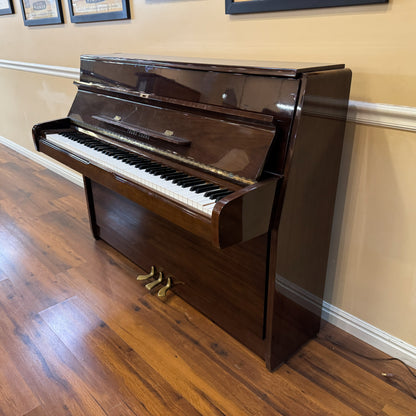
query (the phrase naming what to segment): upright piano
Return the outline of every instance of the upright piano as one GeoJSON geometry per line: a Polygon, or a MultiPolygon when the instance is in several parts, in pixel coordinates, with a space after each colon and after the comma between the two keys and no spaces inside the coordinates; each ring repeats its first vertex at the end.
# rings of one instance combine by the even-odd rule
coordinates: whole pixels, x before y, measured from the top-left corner
{"type": "Polygon", "coordinates": [[[177,294],[266,361],[267,369],[273,370],[319,331],[333,214],[351,78],[351,72],[342,65],[222,61],[171,59],[115,54],[106,56],[85,55],[81,57],[81,73],[76,96],[67,117],[35,125],[32,130],[36,149],[83,174],[92,235],[107,242],[147,272],[138,276],[139,284],[146,285],[150,292],[164,300],[177,294]]]}

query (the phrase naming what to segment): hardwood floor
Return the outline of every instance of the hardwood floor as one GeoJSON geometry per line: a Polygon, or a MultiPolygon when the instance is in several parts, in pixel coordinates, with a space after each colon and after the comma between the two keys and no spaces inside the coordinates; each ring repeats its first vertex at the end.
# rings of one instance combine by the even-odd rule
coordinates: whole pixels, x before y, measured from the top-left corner
{"type": "Polygon", "coordinates": [[[0,415],[14,416],[107,415],[115,416],[216,415],[238,416],[251,415],[346,415],[407,416],[416,414],[416,380],[401,364],[394,361],[374,361],[362,357],[387,358],[384,354],[326,323],[317,339],[304,346],[295,356],[273,373],[269,373],[260,359],[173,294],[164,303],[154,297],[135,279],[140,269],[99,240],[95,242],[90,232],[83,190],[5,147],[0,147],[0,415]],[[392,377],[382,377],[382,372],[391,373],[392,377]]]}

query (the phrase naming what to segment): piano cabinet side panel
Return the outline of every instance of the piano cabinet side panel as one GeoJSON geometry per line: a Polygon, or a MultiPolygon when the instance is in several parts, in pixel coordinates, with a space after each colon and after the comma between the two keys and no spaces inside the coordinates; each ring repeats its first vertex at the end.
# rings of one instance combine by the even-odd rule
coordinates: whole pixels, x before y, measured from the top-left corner
{"type": "Polygon", "coordinates": [[[147,272],[155,264],[157,271],[163,271],[165,276],[172,276],[174,292],[207,316],[225,330],[260,356],[264,358],[264,317],[266,288],[268,239],[266,234],[247,242],[224,249],[218,249],[206,241],[188,232],[115,192],[90,180],[90,194],[89,207],[95,211],[91,218],[96,222],[91,228],[97,232],[97,236],[115,248],[147,272]]]}
{"type": "Polygon", "coordinates": [[[319,331],[333,216],[343,142],[351,74],[349,70],[338,70],[307,75],[302,82],[299,106],[292,133],[290,154],[281,193],[279,219],[272,232],[271,253],[268,298],[266,364],[272,371],[319,331]]]}

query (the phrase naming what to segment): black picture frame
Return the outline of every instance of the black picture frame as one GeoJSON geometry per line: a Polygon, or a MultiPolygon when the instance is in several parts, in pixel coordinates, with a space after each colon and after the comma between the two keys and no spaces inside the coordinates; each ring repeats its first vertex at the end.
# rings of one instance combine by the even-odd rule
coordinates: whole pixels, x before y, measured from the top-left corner
{"type": "Polygon", "coordinates": [[[61,5],[60,0],[20,0],[22,11],[23,18],[25,26],[35,26],[44,25],[59,24],[63,23],[63,18],[62,9],[61,5]]]}
{"type": "Polygon", "coordinates": [[[246,1],[238,0],[225,0],[225,4],[226,14],[236,14],[251,13],[275,11],[282,11],[304,9],[322,8],[335,7],[352,6],[373,4],[388,3],[389,0],[244,0],[246,1]]]}
{"type": "MultiPolygon", "coordinates": [[[[4,1],[7,5],[6,7],[0,8],[0,15],[4,15],[13,14],[14,12],[14,10],[12,0],[4,0],[4,1]]],[[[0,7],[2,7],[1,5],[0,7]]]]}
{"type": "Polygon", "coordinates": [[[81,23],[117,20],[130,19],[130,15],[129,0],[68,0],[68,4],[70,13],[70,18],[72,23],[81,23]],[[78,3],[84,6],[84,10],[77,10],[78,3]]]}

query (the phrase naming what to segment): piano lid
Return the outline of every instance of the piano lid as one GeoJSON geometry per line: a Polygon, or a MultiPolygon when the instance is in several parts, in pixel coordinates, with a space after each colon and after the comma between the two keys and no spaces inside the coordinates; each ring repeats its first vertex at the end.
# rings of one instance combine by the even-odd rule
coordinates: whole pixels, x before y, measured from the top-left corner
{"type": "Polygon", "coordinates": [[[81,56],[81,61],[100,61],[104,62],[108,61],[115,62],[122,64],[128,64],[154,66],[208,71],[227,72],[256,75],[279,76],[292,77],[296,78],[303,73],[326,70],[341,69],[346,66],[342,64],[316,63],[273,61],[240,60],[222,59],[173,57],[168,57],[149,55],[141,55],[116,53],[107,55],[85,55],[81,56]]]}

